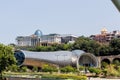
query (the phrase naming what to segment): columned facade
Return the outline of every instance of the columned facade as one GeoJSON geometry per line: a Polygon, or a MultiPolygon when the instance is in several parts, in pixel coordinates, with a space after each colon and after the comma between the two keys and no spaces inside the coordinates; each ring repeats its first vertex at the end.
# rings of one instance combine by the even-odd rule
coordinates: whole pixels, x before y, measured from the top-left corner
{"type": "Polygon", "coordinates": [[[30,36],[19,36],[16,38],[17,44],[17,46],[40,46],[40,45],[44,46],[48,46],[55,43],[58,44],[64,43],[68,43],[72,41],[73,43],[77,37],[76,37],[72,35],[63,35],[65,36],[58,34],[53,34],[43,35],[43,34],[40,30],[36,30],[34,34],[30,36]]]}

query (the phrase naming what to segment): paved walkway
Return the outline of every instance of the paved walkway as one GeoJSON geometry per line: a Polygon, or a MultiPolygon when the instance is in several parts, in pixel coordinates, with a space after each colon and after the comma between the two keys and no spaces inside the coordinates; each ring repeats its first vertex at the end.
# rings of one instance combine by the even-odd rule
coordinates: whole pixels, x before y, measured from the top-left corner
{"type": "Polygon", "coordinates": [[[120,79],[111,79],[99,78],[91,78],[89,79],[88,77],[88,80],[120,80],[120,79]]]}

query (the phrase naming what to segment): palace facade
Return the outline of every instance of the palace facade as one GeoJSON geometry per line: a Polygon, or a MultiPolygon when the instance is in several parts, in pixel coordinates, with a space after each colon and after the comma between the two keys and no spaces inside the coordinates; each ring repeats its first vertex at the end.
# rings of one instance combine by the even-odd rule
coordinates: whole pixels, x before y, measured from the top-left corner
{"type": "Polygon", "coordinates": [[[19,36],[16,38],[17,46],[40,46],[40,45],[44,46],[48,46],[55,43],[57,44],[66,43],[73,43],[77,37],[73,35],[69,34],[62,35],[58,34],[53,34],[43,35],[42,31],[38,29],[38,30],[35,31],[35,33],[29,36],[19,36]]]}

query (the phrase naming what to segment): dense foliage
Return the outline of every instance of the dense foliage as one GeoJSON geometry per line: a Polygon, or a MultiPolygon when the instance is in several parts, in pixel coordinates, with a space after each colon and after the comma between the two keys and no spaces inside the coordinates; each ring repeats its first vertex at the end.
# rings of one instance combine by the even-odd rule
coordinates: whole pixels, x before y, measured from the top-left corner
{"type": "Polygon", "coordinates": [[[109,42],[109,44],[107,43],[100,43],[85,37],[79,37],[75,42],[73,46],[74,49],[80,49],[86,51],[84,52],[88,52],[92,53],[97,56],[101,56],[112,55],[116,55],[120,54],[120,39],[114,39],[109,42]]]}
{"type": "Polygon", "coordinates": [[[83,50],[83,51],[92,53],[96,55],[99,55],[99,50],[100,44],[95,41],[85,37],[79,37],[75,42],[73,46],[74,49],[78,49],[83,50]]]}
{"type": "Polygon", "coordinates": [[[100,74],[102,72],[101,69],[92,67],[90,67],[89,70],[91,73],[95,73],[96,75],[96,76],[100,74]]]}
{"type": "Polygon", "coordinates": [[[0,44],[0,73],[2,77],[2,72],[4,71],[11,66],[11,65],[16,64],[16,60],[14,56],[14,54],[12,48],[13,47],[2,45],[4,44],[0,44]]]}
{"type": "Polygon", "coordinates": [[[77,70],[71,66],[66,66],[62,68],[61,67],[60,71],[66,73],[71,72],[75,72],[77,70]]]}
{"type": "MultiPolygon", "coordinates": [[[[120,54],[120,39],[114,39],[112,40],[108,43],[100,43],[96,41],[86,37],[82,36],[78,38],[74,41],[76,42],[72,44],[54,44],[47,46],[42,46],[28,47],[22,47],[23,48],[21,49],[26,49],[32,51],[53,51],[68,50],[73,50],[77,49],[82,50],[86,52],[91,53],[97,56],[103,56],[112,55],[116,55],[120,54]]],[[[21,48],[21,47],[17,47],[17,48],[21,48]]]]}
{"type": "Polygon", "coordinates": [[[71,50],[72,48],[72,44],[53,44],[50,46],[38,46],[30,48],[28,47],[27,49],[31,51],[52,51],[65,50],[71,50]]]}
{"type": "Polygon", "coordinates": [[[120,54],[120,39],[113,39],[110,43],[110,45],[109,45],[111,49],[111,54],[114,55],[120,54]]]}
{"type": "Polygon", "coordinates": [[[44,65],[42,69],[43,72],[57,72],[58,70],[56,67],[47,65],[44,65]]]}

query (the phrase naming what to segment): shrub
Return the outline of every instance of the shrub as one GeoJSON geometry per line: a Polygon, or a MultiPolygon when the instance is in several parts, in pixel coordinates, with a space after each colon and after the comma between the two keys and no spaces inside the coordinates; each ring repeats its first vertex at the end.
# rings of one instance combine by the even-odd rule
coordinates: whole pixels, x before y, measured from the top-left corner
{"type": "Polygon", "coordinates": [[[89,70],[91,73],[95,73],[96,75],[96,76],[100,74],[102,71],[98,68],[90,67],[89,70]]]}
{"type": "Polygon", "coordinates": [[[102,71],[103,75],[106,76],[107,76],[107,70],[105,69],[103,70],[102,71]]]}
{"type": "Polygon", "coordinates": [[[76,70],[71,66],[66,66],[60,69],[62,73],[63,72],[75,72],[76,70]]]}
{"type": "Polygon", "coordinates": [[[37,72],[38,71],[38,67],[34,66],[32,70],[33,72],[37,72]]]}
{"type": "Polygon", "coordinates": [[[111,65],[107,66],[106,70],[107,68],[107,76],[119,76],[119,75],[118,71],[114,68],[114,65],[110,64],[111,65]]]}
{"type": "Polygon", "coordinates": [[[108,65],[109,64],[103,61],[101,64],[102,69],[103,68],[106,68],[108,65]]]}
{"type": "Polygon", "coordinates": [[[20,71],[23,72],[27,72],[27,68],[28,69],[26,66],[22,66],[24,67],[21,67],[20,71]]]}
{"type": "Polygon", "coordinates": [[[7,71],[17,72],[19,68],[17,65],[13,65],[9,67],[8,67],[7,71]]]}
{"type": "Polygon", "coordinates": [[[85,69],[85,67],[83,66],[79,66],[79,70],[81,71],[85,69]]]}
{"type": "Polygon", "coordinates": [[[57,72],[58,70],[56,67],[47,65],[44,65],[42,69],[43,72],[57,72]]]}

